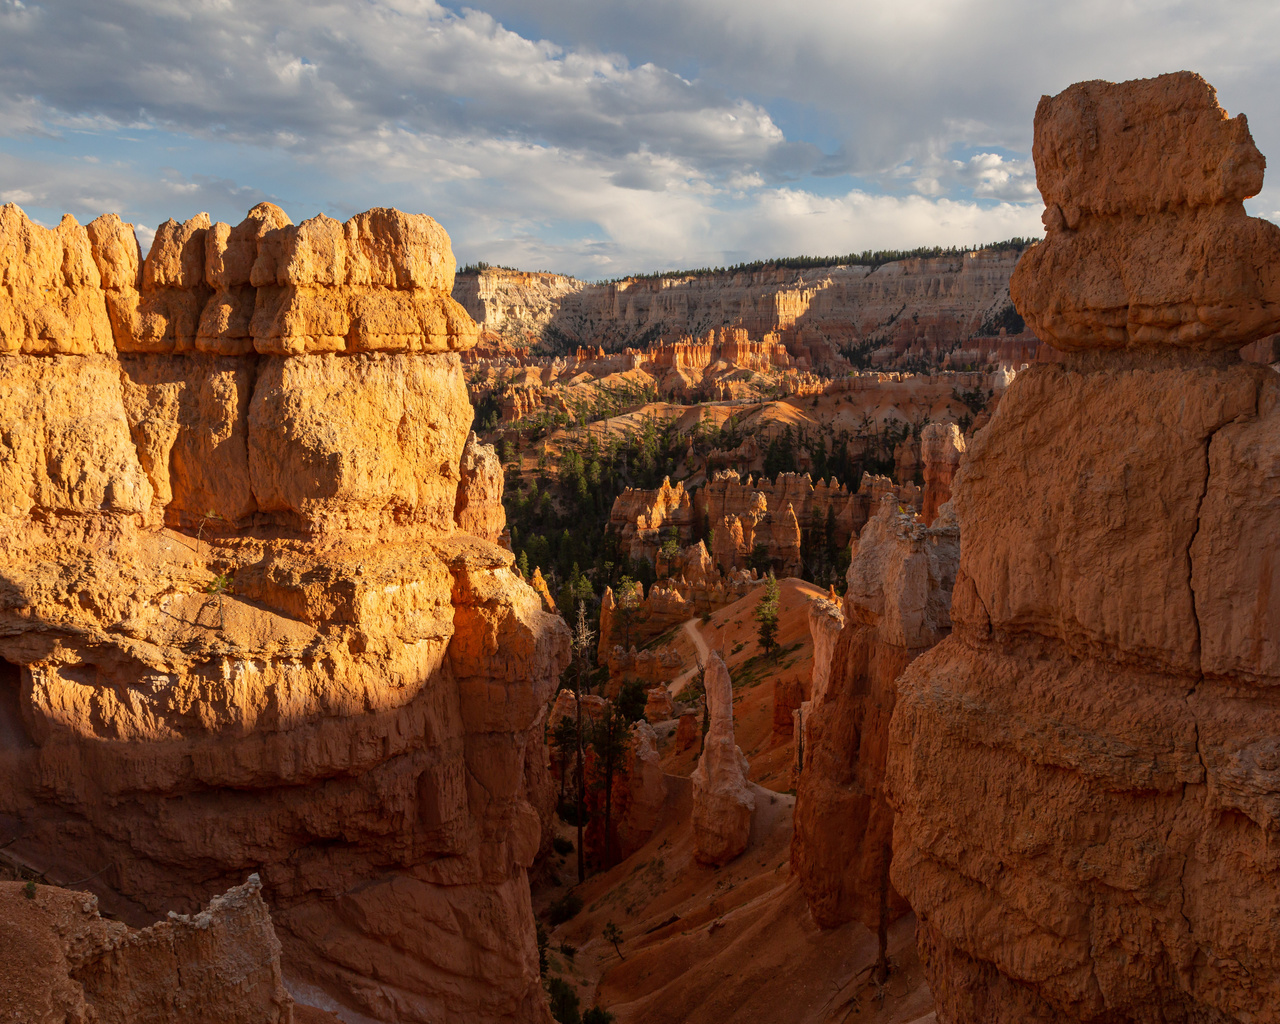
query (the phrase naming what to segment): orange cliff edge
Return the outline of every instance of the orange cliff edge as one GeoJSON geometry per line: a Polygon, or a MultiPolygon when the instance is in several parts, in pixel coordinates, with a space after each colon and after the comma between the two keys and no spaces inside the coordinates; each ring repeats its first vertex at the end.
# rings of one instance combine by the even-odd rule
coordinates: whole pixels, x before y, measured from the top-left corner
{"type": "MultiPolygon", "coordinates": [[[[321,216],[294,227],[279,209],[263,203],[236,228],[199,218],[162,224],[144,261],[131,228],[113,216],[43,229],[10,204],[0,216],[0,380],[5,412],[0,458],[0,736],[0,831],[9,857],[55,882],[86,881],[106,910],[131,925],[198,906],[256,873],[280,943],[274,970],[255,991],[288,1020],[286,984],[300,1001],[380,1020],[546,1021],[526,872],[540,844],[541,821],[528,793],[544,769],[535,724],[568,658],[568,631],[511,568],[512,555],[494,543],[503,526],[502,475],[492,449],[467,436],[472,417],[458,353],[476,343],[476,326],[450,296],[456,266],[446,232],[430,218],[377,209],[340,223],[321,216]]],[[[232,978],[220,996],[227,1019],[259,1019],[232,978]]],[[[95,996],[82,972],[57,988],[66,1012],[95,996]]]]}

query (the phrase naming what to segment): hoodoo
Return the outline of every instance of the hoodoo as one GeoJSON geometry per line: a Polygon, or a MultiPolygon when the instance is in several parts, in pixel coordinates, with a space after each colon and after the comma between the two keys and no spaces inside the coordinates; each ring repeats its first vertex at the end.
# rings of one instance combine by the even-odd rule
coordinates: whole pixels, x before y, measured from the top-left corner
{"type": "Polygon", "coordinates": [[[714,651],[709,654],[704,674],[709,728],[704,737],[704,748],[692,776],[693,802],[692,823],[697,859],[704,864],[723,865],[740,854],[747,848],[756,799],[748,782],[748,764],[734,738],[732,681],[720,655],[714,651]]]}
{"type": "Polygon", "coordinates": [[[527,795],[525,746],[568,656],[568,631],[511,568],[512,556],[493,542],[502,530],[501,473],[491,450],[467,440],[472,415],[457,353],[475,343],[475,324],[450,297],[455,265],[447,234],[430,218],[377,209],[342,223],[321,217],[296,225],[265,203],[236,228],[199,218],[162,225],[144,261],[130,227],[111,215],[83,228],[67,217],[54,231],[32,224],[15,205],[0,210],[0,385],[6,412],[0,454],[0,736],[0,834],[8,852],[55,882],[89,879],[104,908],[133,924],[196,907],[257,871],[283,950],[283,976],[298,998],[379,1020],[546,1020],[526,872],[539,846],[539,818],[527,795]]]}
{"type": "Polygon", "coordinates": [[[1245,215],[1241,201],[1261,188],[1263,163],[1242,117],[1228,118],[1203,78],[1182,73],[1121,84],[1088,81],[1039,102],[1034,152],[1048,235],[1024,256],[1011,281],[1017,309],[1043,338],[1071,354],[1064,365],[1036,365],[1016,376],[989,425],[975,435],[953,486],[963,544],[952,606],[953,632],[902,674],[889,736],[888,785],[895,815],[892,883],[918,914],[920,946],[941,1021],[1280,1021],[1280,884],[1274,851],[1279,838],[1280,604],[1275,592],[1280,532],[1280,378],[1271,369],[1240,363],[1235,350],[1280,325],[1280,228],[1245,215]]]}

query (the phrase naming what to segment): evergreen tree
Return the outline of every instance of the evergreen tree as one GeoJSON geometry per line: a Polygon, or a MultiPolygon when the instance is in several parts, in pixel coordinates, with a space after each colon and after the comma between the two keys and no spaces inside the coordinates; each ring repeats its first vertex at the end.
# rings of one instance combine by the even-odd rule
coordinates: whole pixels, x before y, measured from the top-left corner
{"type": "Polygon", "coordinates": [[[592,727],[591,744],[597,760],[598,784],[602,786],[605,798],[603,868],[607,870],[612,864],[612,787],[615,774],[622,768],[628,744],[628,729],[625,718],[608,702],[592,727]]]}
{"type": "Polygon", "coordinates": [[[767,655],[771,654],[778,645],[777,640],[779,597],[779,585],[774,575],[771,571],[766,580],[763,594],[755,613],[757,624],[757,636],[759,645],[767,655]]]}

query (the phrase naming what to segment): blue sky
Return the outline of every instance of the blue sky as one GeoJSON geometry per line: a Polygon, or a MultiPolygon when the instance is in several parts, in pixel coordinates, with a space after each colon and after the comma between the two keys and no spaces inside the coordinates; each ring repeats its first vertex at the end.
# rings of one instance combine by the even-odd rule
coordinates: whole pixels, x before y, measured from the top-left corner
{"type": "MultiPolygon", "coordinates": [[[[18,203],[42,223],[115,211],[136,225],[145,248],[158,223],[203,211],[234,224],[262,198],[278,203],[297,221],[320,212],[341,218],[379,204],[432,214],[451,232],[457,257],[595,277],[791,254],[834,254],[869,248],[972,243],[1039,232],[1040,204],[1028,155],[1037,99],[1084,78],[1127,79],[1187,68],[1206,75],[1231,113],[1245,112],[1262,152],[1280,155],[1280,4],[1247,0],[1190,3],[1161,0],[937,0],[766,2],[755,0],[489,0],[474,7],[417,0],[359,0],[301,3],[282,0],[0,0],[0,201],[18,203]]],[[[1249,211],[1280,220],[1280,187],[1268,185],[1249,211]]]]}

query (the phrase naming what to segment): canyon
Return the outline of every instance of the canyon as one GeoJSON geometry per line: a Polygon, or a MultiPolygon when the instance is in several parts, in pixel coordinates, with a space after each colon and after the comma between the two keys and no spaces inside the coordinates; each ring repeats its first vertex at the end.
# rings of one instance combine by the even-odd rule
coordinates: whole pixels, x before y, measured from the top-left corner
{"type": "Polygon", "coordinates": [[[45,1021],[511,1022],[608,1021],[984,1024],[989,1021],[1280,1023],[1279,835],[1280,603],[1274,599],[1280,520],[1280,228],[1244,212],[1266,168],[1243,115],[1229,117],[1204,79],[1185,71],[1139,82],[1082,82],[1038,104],[1033,151],[1047,234],[1042,242],[871,264],[767,265],[599,283],[489,267],[458,274],[448,233],[430,217],[387,209],[296,223],[266,202],[234,226],[199,217],[161,224],[146,256],[117,215],[43,228],[12,204],[0,209],[0,883],[0,1016],[45,1021]]]}

